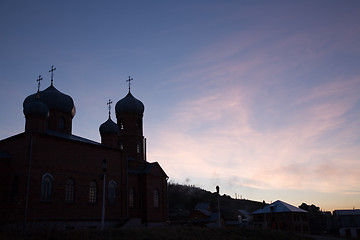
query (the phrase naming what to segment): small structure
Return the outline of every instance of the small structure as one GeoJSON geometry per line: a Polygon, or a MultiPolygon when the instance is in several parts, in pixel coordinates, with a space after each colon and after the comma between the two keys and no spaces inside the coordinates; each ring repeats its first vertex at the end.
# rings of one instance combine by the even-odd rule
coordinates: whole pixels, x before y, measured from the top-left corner
{"type": "Polygon", "coordinates": [[[273,203],[253,212],[254,224],[255,227],[261,227],[275,229],[290,231],[290,232],[307,233],[309,232],[308,216],[308,212],[279,200],[273,203]]]}
{"type": "Polygon", "coordinates": [[[251,213],[246,210],[242,209],[240,209],[236,211],[237,215],[236,214],[237,218],[229,220],[228,219],[225,223],[226,226],[237,227],[248,227],[252,224],[252,220],[253,218],[251,213]]]}
{"type": "Polygon", "coordinates": [[[336,229],[338,229],[339,233],[341,237],[346,237],[359,238],[360,236],[360,209],[355,209],[351,210],[335,210],[333,213],[334,225],[336,229]]]}
{"type": "Polygon", "coordinates": [[[191,217],[191,222],[193,225],[200,226],[214,227],[223,226],[224,224],[224,220],[220,215],[220,219],[219,217],[219,213],[217,212],[211,212],[210,207],[210,203],[198,203],[195,207],[195,211],[191,214],[190,219],[191,217]],[[220,220],[220,225],[219,222],[219,218],[220,220]]]}
{"type": "Polygon", "coordinates": [[[249,222],[252,222],[253,221],[253,217],[251,213],[250,214],[247,210],[241,209],[238,210],[239,215],[238,216],[238,220],[240,224],[240,225],[245,226],[247,226],[249,222]]]}

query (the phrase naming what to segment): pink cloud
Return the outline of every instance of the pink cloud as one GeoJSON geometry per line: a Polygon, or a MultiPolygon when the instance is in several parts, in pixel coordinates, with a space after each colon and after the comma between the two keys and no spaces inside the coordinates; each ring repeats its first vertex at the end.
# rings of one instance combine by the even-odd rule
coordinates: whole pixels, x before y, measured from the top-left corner
{"type": "Polygon", "coordinates": [[[356,191],[360,177],[359,170],[360,164],[356,160],[356,156],[360,156],[360,151],[357,146],[352,145],[344,149],[338,149],[337,142],[348,141],[347,136],[340,133],[334,134],[330,132],[339,127],[347,129],[346,120],[342,118],[343,114],[350,110],[359,100],[357,94],[358,80],[346,82],[339,82],[325,83],[311,90],[293,102],[298,110],[296,116],[291,116],[287,125],[261,132],[254,128],[251,119],[256,118],[251,107],[252,99],[257,98],[253,90],[246,94],[247,88],[239,86],[230,89],[224,85],[220,87],[221,91],[210,90],[207,94],[200,95],[180,104],[174,108],[172,117],[162,124],[163,129],[155,129],[161,132],[156,135],[156,142],[159,147],[151,150],[150,154],[155,159],[159,159],[169,171],[169,175],[176,179],[188,178],[211,178],[216,170],[218,179],[238,178],[240,182],[232,184],[260,189],[310,189],[323,192],[344,191],[356,191]],[[320,140],[329,132],[336,141],[320,140]],[[335,177],[328,177],[333,176],[343,176],[341,181],[335,177]],[[348,172],[349,167],[354,170],[348,172]]]}
{"type": "MultiPolygon", "coordinates": [[[[187,62],[175,69],[182,69],[182,74],[175,76],[171,84],[180,83],[184,90],[191,88],[199,89],[196,95],[186,95],[186,100],[177,104],[172,110],[170,117],[161,123],[161,127],[154,128],[151,133],[158,147],[152,148],[149,154],[162,163],[172,177],[179,180],[189,178],[213,182],[214,178],[228,182],[233,186],[267,190],[293,189],[301,191],[312,191],[338,193],[358,193],[358,185],[360,178],[359,145],[353,141],[359,138],[360,120],[349,121],[345,115],[353,110],[360,100],[360,77],[340,72],[326,80],[318,81],[314,84],[307,78],[308,84],[299,85],[299,75],[310,72],[317,72],[316,67],[324,63],[328,57],[337,52],[347,51],[346,43],[352,46],[358,35],[353,36],[349,28],[338,30],[346,36],[351,36],[350,40],[339,36],[329,26],[322,29],[315,27],[264,45],[264,40],[270,32],[257,30],[236,33],[200,50],[189,57],[187,62]],[[298,84],[286,85],[290,80],[298,84]],[[258,124],[266,126],[263,130],[258,124]]],[[[204,185],[203,181],[195,184],[204,185]]]]}

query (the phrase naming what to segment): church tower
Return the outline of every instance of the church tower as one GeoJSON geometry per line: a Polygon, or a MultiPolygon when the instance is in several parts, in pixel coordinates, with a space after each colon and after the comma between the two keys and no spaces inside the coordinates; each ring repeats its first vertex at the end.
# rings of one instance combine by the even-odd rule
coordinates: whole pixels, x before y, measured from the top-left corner
{"type": "Polygon", "coordinates": [[[144,141],[143,130],[143,121],[144,105],[141,101],[137,99],[131,94],[130,87],[130,83],[133,79],[129,77],[127,81],[129,84],[129,91],[127,95],[122,99],[118,101],[115,107],[117,122],[119,129],[119,147],[125,151],[128,155],[128,159],[135,163],[128,165],[137,165],[145,163],[144,141]]]}

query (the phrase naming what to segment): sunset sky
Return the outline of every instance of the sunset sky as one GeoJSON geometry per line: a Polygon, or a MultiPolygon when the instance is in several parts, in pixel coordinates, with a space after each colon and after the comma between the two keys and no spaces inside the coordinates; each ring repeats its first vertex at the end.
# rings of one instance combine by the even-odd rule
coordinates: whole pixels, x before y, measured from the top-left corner
{"type": "Polygon", "coordinates": [[[73,134],[100,142],[99,127],[108,118],[107,99],[113,100],[112,119],[115,120],[114,104],[128,93],[126,81],[129,75],[134,79],[131,88],[133,95],[145,104],[144,134],[147,139],[147,160],[160,163],[172,182],[194,185],[213,192],[218,184],[221,193],[258,201],[274,202],[278,199],[297,206],[303,203],[314,204],[325,210],[360,208],[360,1],[336,1],[330,0],[306,1],[199,1],[17,1],[2,0],[0,6],[0,140],[24,132],[25,123],[22,106],[25,97],[37,91],[37,77],[42,74],[41,91],[50,85],[50,67],[54,64],[54,87],[72,97],[78,110],[73,120],[73,134]]]}

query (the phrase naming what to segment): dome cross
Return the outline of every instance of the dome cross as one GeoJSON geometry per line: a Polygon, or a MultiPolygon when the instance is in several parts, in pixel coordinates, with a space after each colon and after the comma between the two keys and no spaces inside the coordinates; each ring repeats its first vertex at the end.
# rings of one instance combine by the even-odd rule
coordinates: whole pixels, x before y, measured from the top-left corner
{"type": "Polygon", "coordinates": [[[54,73],[53,72],[57,69],[53,67],[55,66],[52,65],[50,70],[48,71],[51,72],[51,86],[53,86],[53,81],[54,73]]]}
{"type": "Polygon", "coordinates": [[[130,93],[131,84],[131,81],[133,81],[133,77],[132,79],[129,75],[129,78],[125,81],[128,82],[129,90],[130,93]]]}
{"type": "Polygon", "coordinates": [[[109,119],[111,115],[110,109],[111,111],[111,104],[113,103],[110,98],[107,103],[109,112],[109,119]]]}
{"type": "Polygon", "coordinates": [[[38,79],[36,80],[38,83],[38,91],[39,93],[40,85],[40,81],[44,79],[40,76],[42,75],[39,75],[38,79]]]}

